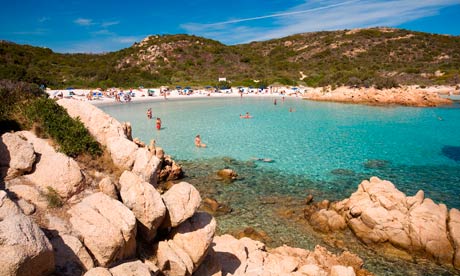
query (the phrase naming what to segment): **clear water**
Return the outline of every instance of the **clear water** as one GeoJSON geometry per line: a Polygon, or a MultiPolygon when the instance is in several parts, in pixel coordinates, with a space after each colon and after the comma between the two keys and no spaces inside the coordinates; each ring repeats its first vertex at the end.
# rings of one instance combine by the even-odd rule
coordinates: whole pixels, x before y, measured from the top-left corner
{"type": "Polygon", "coordinates": [[[422,189],[437,202],[444,202],[450,207],[460,208],[460,160],[455,160],[460,142],[460,110],[457,106],[442,108],[380,107],[304,101],[298,98],[277,99],[277,105],[273,104],[273,98],[220,98],[208,99],[174,100],[105,106],[101,108],[121,121],[131,121],[134,135],[146,142],[153,139],[177,160],[201,160],[226,156],[241,161],[249,161],[255,158],[272,158],[272,163],[256,161],[258,168],[274,170],[285,176],[301,175],[316,183],[318,190],[329,194],[329,199],[347,198],[361,181],[356,177],[376,176],[393,181],[400,190],[411,195],[422,189]],[[157,131],[154,124],[155,120],[147,120],[145,113],[150,106],[155,117],[160,117],[163,123],[162,129],[157,131]],[[193,142],[196,134],[200,134],[207,148],[196,148],[193,142]],[[250,119],[240,119],[238,115],[248,112],[254,117],[250,119]],[[293,108],[296,112],[289,112],[289,108],[293,108]]]}
{"type": "Polygon", "coordinates": [[[221,98],[216,99],[193,99],[100,106],[105,111],[121,121],[131,121],[133,128],[133,135],[147,142],[152,138],[182,165],[186,173],[186,180],[198,188],[203,198],[210,197],[231,207],[232,213],[217,217],[219,233],[236,233],[247,227],[265,231],[272,240],[265,243],[274,248],[283,244],[313,250],[315,245],[320,244],[335,252],[347,249],[363,257],[367,269],[377,275],[460,275],[459,271],[438,266],[420,259],[409,261],[380,256],[357,241],[348,230],[333,237],[320,235],[312,230],[303,217],[304,198],[311,193],[315,199],[340,200],[350,195],[362,180],[374,176],[390,180],[402,191],[410,195],[423,188],[426,196],[452,207],[460,208],[460,161],[456,161],[460,144],[460,109],[458,105],[443,108],[372,107],[368,106],[304,101],[296,98],[287,98],[284,102],[278,98],[276,107],[272,98],[221,98]],[[223,168],[233,168],[239,175],[239,179],[230,184],[216,180],[216,171],[223,168]],[[145,113],[150,106],[154,115],[160,117],[164,127],[158,132],[155,128],[155,120],[148,120],[145,113]],[[199,133],[208,148],[195,148],[194,136],[199,133]],[[253,119],[240,119],[238,115],[249,111],[253,119]],[[275,161],[269,164],[253,158],[268,158],[275,161]],[[296,112],[289,112],[289,108],[293,108],[296,112]]]}

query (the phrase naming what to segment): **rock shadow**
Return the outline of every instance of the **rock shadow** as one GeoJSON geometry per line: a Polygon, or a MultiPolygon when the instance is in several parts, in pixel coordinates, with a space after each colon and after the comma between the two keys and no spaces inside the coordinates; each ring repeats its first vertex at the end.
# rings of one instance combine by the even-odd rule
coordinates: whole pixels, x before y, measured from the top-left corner
{"type": "Polygon", "coordinates": [[[0,189],[3,190],[5,189],[5,183],[4,178],[6,177],[9,166],[11,160],[11,156],[9,151],[4,142],[3,143],[3,139],[0,135],[0,189]]]}
{"type": "Polygon", "coordinates": [[[453,160],[457,162],[460,162],[460,146],[451,146],[447,145],[442,148],[442,154],[448,158],[453,160]]]}

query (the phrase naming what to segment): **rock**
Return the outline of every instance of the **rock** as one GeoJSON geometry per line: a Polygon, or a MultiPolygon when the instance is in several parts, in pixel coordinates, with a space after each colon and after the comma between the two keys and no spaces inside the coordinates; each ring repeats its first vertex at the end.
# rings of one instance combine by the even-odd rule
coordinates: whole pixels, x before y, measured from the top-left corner
{"type": "Polygon", "coordinates": [[[99,185],[99,190],[103,193],[114,199],[118,200],[118,195],[117,190],[115,185],[112,181],[110,177],[105,177],[99,182],[98,187],[99,185]]]}
{"type": "Polygon", "coordinates": [[[322,209],[317,212],[313,213],[310,218],[309,222],[315,230],[325,233],[346,229],[347,225],[344,218],[335,211],[331,210],[322,209]]]}
{"type": "Polygon", "coordinates": [[[237,178],[238,174],[234,171],[230,169],[222,169],[218,171],[217,174],[221,179],[229,181],[235,180],[237,178]]]}
{"type": "Polygon", "coordinates": [[[205,198],[202,203],[200,209],[214,216],[217,216],[226,214],[231,213],[232,209],[226,205],[218,202],[214,199],[210,198],[205,198]]]}
{"type": "Polygon", "coordinates": [[[55,232],[57,233],[53,236],[61,235],[62,236],[66,234],[70,234],[71,230],[71,227],[69,223],[63,219],[60,218],[54,215],[52,215],[48,213],[49,214],[45,214],[45,221],[44,219],[45,228],[51,232],[55,232]]]}
{"type": "Polygon", "coordinates": [[[76,237],[69,235],[63,235],[61,236],[57,236],[51,239],[51,244],[53,245],[55,260],[57,271],[59,275],[82,275],[84,271],[94,268],[94,264],[92,259],[86,249],[82,244],[76,237]]]}
{"type": "Polygon", "coordinates": [[[21,131],[20,134],[26,138],[33,146],[35,151],[38,155],[37,161],[34,172],[23,177],[35,184],[42,191],[46,192],[48,187],[50,187],[57,192],[60,197],[65,198],[69,198],[83,190],[85,184],[84,179],[85,179],[77,162],[63,154],[55,151],[45,140],[38,138],[30,132],[26,131],[21,131]]]}
{"type": "Polygon", "coordinates": [[[251,273],[254,271],[259,271],[262,273],[264,270],[264,260],[267,255],[264,244],[260,242],[252,240],[248,238],[237,239],[229,235],[224,235],[219,237],[215,237],[213,249],[216,252],[216,256],[222,267],[222,274],[226,275],[230,273],[234,275],[243,275],[246,273],[251,273]]]}
{"type": "Polygon", "coordinates": [[[7,196],[5,191],[0,191],[0,260],[1,266],[0,275],[45,275],[54,272],[54,258],[53,249],[50,243],[40,228],[30,218],[25,216],[14,203],[7,196]]]}
{"type": "Polygon", "coordinates": [[[314,195],[310,194],[305,198],[305,204],[307,204],[307,205],[313,202],[313,196],[314,195]]]}
{"type": "Polygon", "coordinates": [[[193,263],[188,254],[179,247],[171,240],[167,241],[160,241],[154,250],[155,254],[156,260],[157,265],[163,274],[169,276],[176,276],[191,275],[193,271],[193,263]]]}
{"type": "Polygon", "coordinates": [[[125,135],[126,135],[127,139],[131,141],[133,140],[132,135],[132,127],[130,122],[123,122],[122,124],[122,128],[125,135]]]}
{"type": "Polygon", "coordinates": [[[331,269],[330,276],[354,276],[356,275],[353,269],[354,268],[349,267],[339,266],[333,266],[331,269]]]}
{"type": "Polygon", "coordinates": [[[68,212],[71,216],[70,221],[74,231],[79,234],[86,246],[100,266],[106,266],[134,255],[136,248],[136,220],[134,214],[120,202],[113,199],[102,193],[96,193],[85,198],[79,203],[73,206],[68,212]]]}
{"type": "Polygon", "coordinates": [[[10,194],[19,199],[23,199],[29,202],[30,202],[37,207],[42,209],[46,209],[48,206],[48,204],[46,200],[35,187],[27,185],[8,185],[8,190],[10,194]]]}
{"type": "Polygon", "coordinates": [[[195,276],[222,276],[222,272],[221,271],[222,269],[220,264],[217,258],[216,257],[216,253],[210,248],[207,255],[200,266],[198,268],[193,274],[195,276]]]}
{"type": "Polygon", "coordinates": [[[205,257],[214,237],[216,226],[216,221],[212,216],[204,212],[196,213],[190,218],[182,223],[172,231],[172,239],[175,244],[186,252],[192,261],[195,269],[199,266],[205,257]]]}
{"type": "Polygon", "coordinates": [[[107,138],[106,145],[111,157],[114,164],[118,167],[123,170],[131,170],[135,161],[136,153],[138,146],[134,143],[126,138],[117,136],[115,137],[111,137],[107,138]]]}
{"type": "Polygon", "coordinates": [[[141,177],[144,181],[149,183],[155,186],[157,185],[157,179],[158,171],[160,168],[160,160],[145,148],[139,148],[136,153],[134,164],[132,171],[141,177]]]}
{"type": "Polygon", "coordinates": [[[450,237],[453,242],[455,250],[455,254],[453,263],[455,268],[460,269],[460,211],[457,209],[451,209],[449,213],[449,228],[450,237]]]}
{"type": "Polygon", "coordinates": [[[70,116],[74,118],[79,117],[81,121],[96,140],[103,145],[107,145],[107,139],[111,137],[117,137],[128,138],[126,135],[122,124],[112,117],[97,107],[87,102],[81,101],[77,101],[69,99],[62,99],[57,101],[57,103],[65,108],[70,116]]]}
{"type": "Polygon", "coordinates": [[[167,214],[163,224],[166,227],[175,227],[193,215],[200,205],[201,201],[200,195],[196,188],[190,184],[185,182],[181,182],[171,187],[167,192],[162,195],[163,200],[167,210],[166,214],[167,214]]]}
{"type": "Polygon", "coordinates": [[[84,276],[112,276],[111,272],[106,268],[100,267],[96,267],[91,269],[84,274],[84,276]]]}
{"type": "Polygon", "coordinates": [[[425,250],[428,254],[432,255],[434,259],[443,264],[452,264],[452,256],[455,254],[447,235],[447,218],[448,212],[446,206],[443,204],[436,205],[431,199],[425,199],[421,205],[413,209],[410,213],[409,227],[411,232],[411,237],[412,245],[417,249],[425,250]]]}
{"type": "Polygon", "coordinates": [[[256,241],[261,241],[259,242],[267,243],[272,242],[272,240],[265,231],[261,230],[258,231],[251,227],[246,227],[243,231],[237,232],[234,236],[239,239],[246,237],[256,241]]]}
{"type": "Polygon", "coordinates": [[[25,215],[30,215],[34,213],[35,211],[35,206],[32,204],[23,199],[20,199],[16,202],[20,208],[25,215]]]}
{"type": "Polygon", "coordinates": [[[139,229],[142,236],[146,241],[151,241],[155,237],[157,229],[162,223],[165,217],[166,208],[158,191],[150,184],[141,179],[141,178],[132,172],[126,171],[121,176],[119,180],[121,188],[120,193],[123,203],[132,211],[139,222],[139,229]]]}
{"type": "Polygon", "coordinates": [[[114,276],[151,276],[149,268],[147,265],[138,260],[134,261],[132,261],[121,264],[114,267],[110,269],[111,274],[114,276]]]}
{"type": "MultiPolygon", "coordinates": [[[[424,254],[442,264],[453,264],[454,248],[450,242],[455,240],[448,236],[452,231],[448,229],[448,210],[444,204],[436,204],[430,199],[425,198],[422,190],[412,197],[408,197],[397,189],[391,182],[372,177],[369,181],[365,180],[359,186],[357,191],[351,195],[349,199],[342,201],[343,205],[340,209],[347,221],[348,225],[358,238],[369,245],[376,244],[383,244],[390,245],[394,248],[403,249],[410,253],[416,252],[424,254]]],[[[395,251],[390,248],[387,252],[395,251]]]]}
{"type": "Polygon", "coordinates": [[[138,137],[137,137],[132,140],[138,147],[146,147],[145,143],[141,141],[138,137]]]}
{"type": "MultiPolygon", "coordinates": [[[[237,239],[229,235],[224,235],[219,237],[215,237],[213,249],[215,251],[215,255],[222,267],[222,275],[322,275],[328,275],[327,271],[331,271],[334,266],[349,266],[347,262],[358,264],[361,259],[355,255],[345,251],[341,256],[334,255],[321,246],[316,246],[315,251],[312,252],[302,249],[283,246],[273,249],[267,252],[263,243],[258,242],[247,238],[237,239]]],[[[362,275],[368,272],[359,267],[355,269],[362,275]]]]}
{"type": "Polygon", "coordinates": [[[32,171],[32,168],[36,158],[33,146],[23,137],[18,133],[4,133],[0,139],[0,177],[8,180],[32,171]]]}

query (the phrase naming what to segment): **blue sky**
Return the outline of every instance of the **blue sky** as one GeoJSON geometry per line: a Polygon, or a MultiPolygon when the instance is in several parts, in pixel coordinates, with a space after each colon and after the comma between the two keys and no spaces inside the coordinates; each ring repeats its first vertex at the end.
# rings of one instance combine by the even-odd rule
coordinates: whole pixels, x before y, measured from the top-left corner
{"type": "Polygon", "coordinates": [[[282,37],[297,33],[326,30],[350,29],[377,26],[388,26],[441,34],[460,35],[460,0],[336,0],[236,0],[222,1],[200,0],[178,1],[143,1],[115,0],[109,1],[37,0],[17,1],[2,1],[0,13],[0,39],[30,45],[47,47],[57,52],[88,52],[97,53],[117,50],[127,47],[149,35],[187,33],[214,39],[226,44],[236,44],[282,37]]]}

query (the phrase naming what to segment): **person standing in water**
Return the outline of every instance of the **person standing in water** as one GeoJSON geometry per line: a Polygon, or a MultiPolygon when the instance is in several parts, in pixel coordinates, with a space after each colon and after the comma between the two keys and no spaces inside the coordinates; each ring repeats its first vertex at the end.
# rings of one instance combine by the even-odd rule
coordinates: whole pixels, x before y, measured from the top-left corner
{"type": "Polygon", "coordinates": [[[161,129],[161,123],[162,123],[160,118],[158,117],[157,116],[156,123],[156,129],[159,130],[161,129]]]}
{"type": "Polygon", "coordinates": [[[278,100],[274,99],[274,105],[277,105],[277,101],[278,100]]]}
{"type": "Polygon", "coordinates": [[[150,107],[147,111],[147,115],[148,119],[152,119],[152,110],[150,107]]]}
{"type": "Polygon", "coordinates": [[[204,147],[202,148],[206,147],[206,144],[201,143],[201,138],[199,134],[197,135],[196,136],[194,142],[196,147],[204,147]]]}

